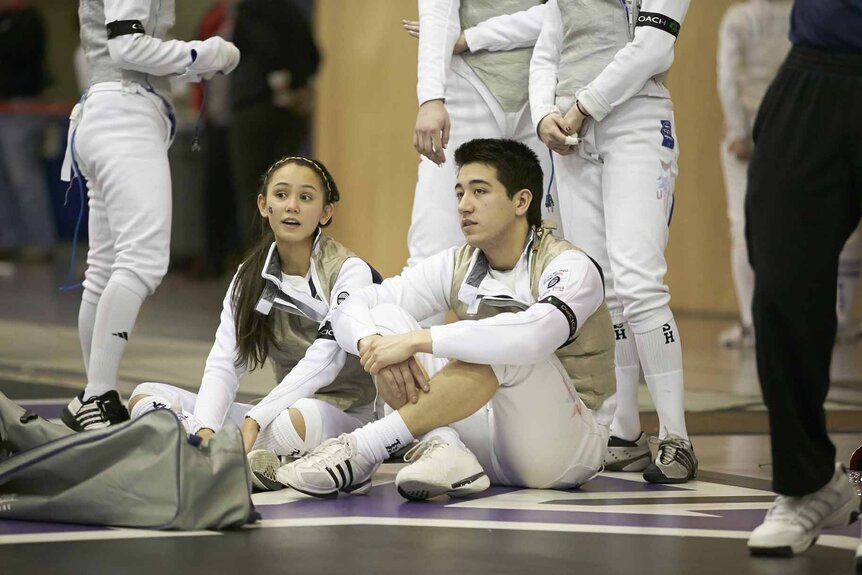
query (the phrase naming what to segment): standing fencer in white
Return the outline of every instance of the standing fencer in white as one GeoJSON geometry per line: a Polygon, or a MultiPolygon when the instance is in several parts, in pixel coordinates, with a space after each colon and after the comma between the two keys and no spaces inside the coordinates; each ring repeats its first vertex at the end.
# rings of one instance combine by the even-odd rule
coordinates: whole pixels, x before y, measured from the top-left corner
{"type": "Polygon", "coordinates": [[[604,272],[606,292],[616,335],[617,404],[604,467],[611,470],[643,471],[646,481],[665,483],[686,482],[697,474],[697,461],[686,431],[680,336],[669,305],[669,290],[664,281],[666,263],[664,255],[672,212],[678,153],[672,103],[662,77],[673,61],[675,41],[689,5],[688,0],[549,0],[543,27],[534,49],[530,73],[530,100],[534,123],[543,142],[553,151],[564,236],[598,260],[604,272]],[[660,421],[660,441],[655,461],[651,461],[650,448],[640,426],[637,395],[641,367],[660,421]]]}
{"type": "Polygon", "coordinates": [[[98,428],[125,421],[129,416],[116,390],[119,364],[144,299],[155,291],[168,267],[171,217],[171,182],[167,151],[174,134],[174,117],[168,80],[172,77],[194,82],[234,70],[240,59],[236,46],[216,36],[204,41],[164,40],[174,21],[174,0],[81,0],[79,6],[81,41],[91,75],[89,88],[72,113],[64,179],[70,179],[70,169],[88,180],[89,216],[89,248],[78,325],[87,378],[86,388],[64,408],[62,420],[76,431],[98,428]]]}
{"type": "MultiPolygon", "coordinates": [[[[717,61],[718,89],[724,117],[724,132],[721,147],[721,160],[724,176],[731,243],[731,269],[739,306],[740,323],[721,333],[720,341],[723,346],[731,348],[750,348],[755,346],[751,307],[754,287],[754,273],[749,262],[745,234],[745,219],[744,208],[749,160],[753,149],[752,129],[761,101],[790,48],[789,33],[792,2],[788,0],[748,0],[732,5],[725,14],[719,30],[717,61]]],[[[837,339],[844,340],[858,337],[859,331],[851,316],[856,297],[859,275],[862,268],[862,239],[858,230],[848,240],[839,258],[838,292],[837,305],[838,324],[837,339]]]]}
{"type": "MultiPolygon", "coordinates": [[[[527,89],[530,55],[542,25],[544,8],[543,0],[419,0],[420,25],[417,90],[419,105],[414,132],[414,146],[421,155],[408,240],[409,267],[442,250],[465,243],[458,225],[457,205],[451,193],[456,181],[456,167],[446,152],[474,138],[510,138],[524,143],[536,152],[542,164],[546,193],[550,177],[550,161],[548,152],[537,138],[531,122],[527,89]]],[[[555,218],[557,214],[545,212],[545,217],[555,218]]]]}

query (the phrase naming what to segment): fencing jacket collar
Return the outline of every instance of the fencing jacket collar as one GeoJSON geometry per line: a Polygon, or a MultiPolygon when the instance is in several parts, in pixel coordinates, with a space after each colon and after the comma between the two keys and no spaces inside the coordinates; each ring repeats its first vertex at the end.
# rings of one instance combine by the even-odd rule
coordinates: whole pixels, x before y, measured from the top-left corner
{"type": "Polygon", "coordinates": [[[329,312],[329,303],[322,291],[321,284],[316,268],[314,255],[318,252],[321,232],[318,228],[314,241],[308,279],[310,291],[310,295],[294,289],[281,279],[282,275],[280,260],[275,242],[272,243],[261,273],[262,277],[267,280],[262,294],[256,306],[256,311],[264,315],[268,315],[273,307],[297,315],[302,316],[317,322],[322,322],[329,312]]]}
{"type": "Polygon", "coordinates": [[[526,238],[522,254],[514,269],[516,276],[516,288],[517,294],[507,285],[490,276],[491,269],[486,257],[482,251],[477,249],[473,255],[464,281],[459,289],[458,299],[468,306],[468,313],[475,314],[481,303],[497,307],[514,307],[525,311],[532,304],[525,295],[530,293],[530,265],[533,254],[532,246],[537,239],[535,229],[531,229],[526,238]]]}

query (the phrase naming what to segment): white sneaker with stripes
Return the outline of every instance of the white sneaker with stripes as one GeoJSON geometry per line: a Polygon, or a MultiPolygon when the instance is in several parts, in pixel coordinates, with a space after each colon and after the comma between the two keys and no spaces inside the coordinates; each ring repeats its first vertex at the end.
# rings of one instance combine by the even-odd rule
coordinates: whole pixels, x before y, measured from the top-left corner
{"type": "Polygon", "coordinates": [[[355,439],[348,433],[341,436],[327,440],[301,458],[280,468],[276,474],[276,480],[308,495],[324,498],[334,498],[341,492],[352,494],[364,494],[370,490],[372,476],[381,464],[369,461],[365,456],[358,452],[355,439]]]}

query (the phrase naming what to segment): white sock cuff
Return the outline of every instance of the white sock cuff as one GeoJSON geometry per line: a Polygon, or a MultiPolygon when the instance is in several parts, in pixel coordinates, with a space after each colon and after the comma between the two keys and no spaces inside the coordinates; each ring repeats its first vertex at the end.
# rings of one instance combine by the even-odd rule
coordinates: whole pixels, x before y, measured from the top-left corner
{"type": "Polygon", "coordinates": [[[457,431],[450,427],[440,427],[432,430],[423,435],[420,440],[424,441],[428,440],[436,436],[447,443],[458,445],[462,447],[465,447],[457,431]]]}
{"type": "Polygon", "coordinates": [[[135,419],[147,413],[156,409],[166,409],[173,410],[174,406],[169,399],[156,395],[148,395],[143,399],[139,400],[132,409],[130,413],[131,418],[135,419]]]}
{"type": "Polygon", "coordinates": [[[635,335],[639,335],[653,331],[674,320],[672,311],[668,305],[664,305],[656,310],[646,319],[640,319],[637,321],[631,318],[627,320],[628,324],[635,335]]]}

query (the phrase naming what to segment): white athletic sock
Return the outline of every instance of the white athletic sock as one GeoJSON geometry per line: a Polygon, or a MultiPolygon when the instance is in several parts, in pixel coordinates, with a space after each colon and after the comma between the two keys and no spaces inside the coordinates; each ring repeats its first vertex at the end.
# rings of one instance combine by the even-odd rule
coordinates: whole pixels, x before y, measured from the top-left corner
{"type": "Polygon", "coordinates": [[[466,449],[466,447],[461,440],[457,431],[450,427],[439,427],[432,430],[422,436],[421,440],[424,441],[431,439],[433,437],[437,437],[447,443],[462,447],[462,448],[466,449]]]}
{"type": "Polygon", "coordinates": [[[94,327],[97,309],[97,304],[91,302],[82,298],[80,305],[78,317],[78,326],[79,338],[84,362],[85,374],[89,374],[89,367],[90,357],[94,327]]]}
{"type": "Polygon", "coordinates": [[[179,403],[174,403],[169,397],[153,395],[146,395],[144,398],[136,402],[130,413],[131,419],[136,419],[149,412],[159,409],[167,409],[173,411],[185,428],[187,433],[192,434],[198,430],[197,422],[193,414],[181,408],[179,403]]]}
{"type": "Polygon", "coordinates": [[[753,324],[751,308],[752,304],[754,285],[754,273],[748,260],[747,246],[745,242],[740,242],[733,245],[731,251],[731,267],[734,284],[738,302],[740,319],[742,326],[746,328],[751,328],[753,324]]]}
{"type": "Polygon", "coordinates": [[[95,318],[88,370],[88,382],[84,392],[84,400],[97,395],[101,395],[116,388],[118,376],[119,364],[134,326],[138,314],[144,298],[117,282],[109,281],[99,301],[95,318]]]}
{"type": "Polygon", "coordinates": [[[168,398],[154,395],[148,395],[136,402],[130,413],[131,418],[137,418],[148,412],[158,409],[165,409],[174,410],[175,406],[173,404],[168,398]]]}
{"type": "Polygon", "coordinates": [[[291,420],[288,409],[279,414],[271,424],[260,431],[254,449],[269,449],[279,455],[285,455],[291,457],[301,457],[308,452],[309,446],[298,434],[291,420]]]}
{"type": "Polygon", "coordinates": [[[613,326],[615,337],[615,372],[617,385],[616,400],[616,408],[614,412],[614,418],[610,428],[611,435],[630,441],[635,441],[641,433],[641,426],[639,416],[638,393],[640,369],[637,346],[634,334],[627,323],[621,318],[615,319],[613,326]]]}
{"type": "Polygon", "coordinates": [[[356,440],[359,452],[374,463],[381,463],[390,455],[411,443],[415,439],[404,422],[399,412],[395,411],[383,418],[365,425],[351,433],[356,440]]]}
{"type": "Polygon", "coordinates": [[[685,422],[684,401],[684,390],[681,347],[679,333],[675,321],[672,317],[669,322],[651,331],[635,335],[640,361],[644,371],[644,376],[659,418],[660,438],[664,438],[668,433],[688,439],[685,422]]]}

